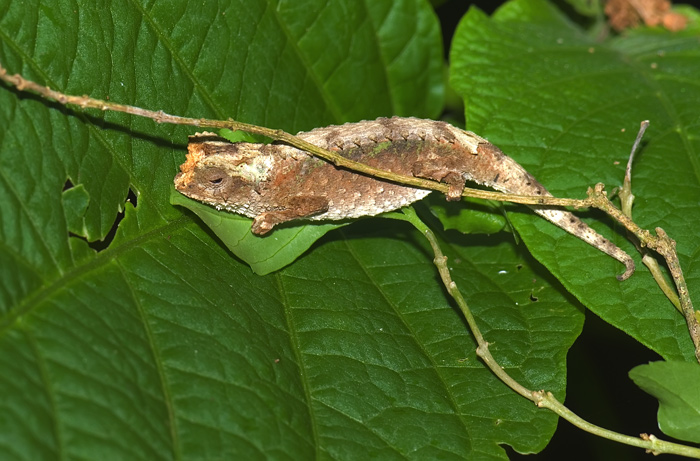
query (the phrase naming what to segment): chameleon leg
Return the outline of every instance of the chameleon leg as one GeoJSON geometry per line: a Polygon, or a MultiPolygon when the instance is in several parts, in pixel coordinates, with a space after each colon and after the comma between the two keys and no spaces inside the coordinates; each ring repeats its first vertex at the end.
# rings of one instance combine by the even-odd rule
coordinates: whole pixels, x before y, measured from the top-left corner
{"type": "Polygon", "coordinates": [[[257,235],[263,235],[272,230],[275,225],[292,220],[307,218],[327,211],[329,206],[328,198],[321,196],[310,196],[297,196],[289,198],[288,202],[278,209],[262,213],[255,217],[251,228],[252,232],[257,235]]]}

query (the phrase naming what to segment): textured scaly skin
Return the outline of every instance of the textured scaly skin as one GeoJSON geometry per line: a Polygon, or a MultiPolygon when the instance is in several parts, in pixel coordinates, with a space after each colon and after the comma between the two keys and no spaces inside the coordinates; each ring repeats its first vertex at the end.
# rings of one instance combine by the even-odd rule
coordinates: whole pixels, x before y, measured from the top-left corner
{"type": "MultiPolygon", "coordinates": [[[[392,183],[338,168],[305,152],[285,144],[227,143],[209,132],[190,137],[188,159],[175,179],[176,188],[189,197],[254,219],[252,232],[263,235],[278,224],[296,219],[333,220],[371,216],[398,209],[425,197],[429,191],[392,183]]],[[[314,129],[296,136],[322,148],[335,151],[345,157],[394,173],[436,180],[449,184],[448,200],[459,200],[466,180],[512,194],[538,196],[551,196],[544,186],[515,161],[482,137],[440,121],[393,117],[314,129]]],[[[569,212],[553,208],[530,206],[534,211],[556,225],[623,263],[627,270],[617,278],[624,280],[634,272],[634,263],[631,257],[569,212]]]]}

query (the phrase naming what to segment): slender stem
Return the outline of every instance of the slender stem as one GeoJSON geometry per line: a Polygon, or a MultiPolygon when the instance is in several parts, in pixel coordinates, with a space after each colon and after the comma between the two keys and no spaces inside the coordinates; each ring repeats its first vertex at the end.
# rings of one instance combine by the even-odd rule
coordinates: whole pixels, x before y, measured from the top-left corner
{"type": "Polygon", "coordinates": [[[465,318],[478,346],[476,352],[488,368],[505,384],[520,395],[533,402],[540,408],[547,408],[581,429],[592,434],[614,441],[628,445],[643,448],[649,453],[656,455],[664,453],[675,454],[692,458],[700,459],[700,448],[691,447],[661,440],[652,435],[644,434],[639,437],[634,437],[622,434],[609,430],[588,422],[577,415],[556,399],[552,393],[543,390],[533,391],[520,384],[507,373],[498,363],[489,351],[489,345],[480,331],[473,315],[456,284],[452,279],[447,264],[447,258],[442,252],[435,235],[420,219],[411,207],[402,209],[402,213],[389,213],[382,216],[410,222],[414,227],[426,237],[434,253],[434,261],[444,285],[457,304],[465,318]]]}
{"type": "Polygon", "coordinates": [[[656,228],[656,236],[647,230],[641,228],[619,209],[610,202],[604,189],[604,185],[600,183],[593,188],[589,188],[588,194],[592,201],[592,206],[605,212],[614,219],[624,225],[631,233],[637,237],[642,245],[655,251],[665,259],[675,284],[680,300],[681,310],[685,318],[691,338],[694,345],[696,358],[700,363],[700,326],[698,317],[691,301],[676,250],[676,244],[661,227],[656,228]]]}
{"type": "Polygon", "coordinates": [[[627,445],[643,448],[649,453],[655,455],[664,454],[674,454],[692,458],[700,459],[700,449],[698,448],[665,441],[659,439],[653,435],[647,434],[641,434],[639,438],[618,433],[593,424],[586,421],[571,411],[554,397],[550,392],[540,391],[535,393],[535,402],[538,407],[549,409],[579,428],[594,435],[627,445]]]}
{"type": "Polygon", "coordinates": [[[656,259],[646,253],[642,258],[642,261],[649,270],[652,276],[662,291],[680,313],[684,313],[678,297],[673,287],[669,284],[662,271],[656,259]]]}
{"type": "MultiPolygon", "coordinates": [[[[686,285],[675,248],[675,243],[658,227],[656,239],[648,233],[640,234],[638,228],[633,231],[639,238],[641,246],[639,250],[643,255],[643,261],[662,291],[672,303],[684,316],[695,347],[695,354],[698,361],[700,361],[700,329],[699,322],[700,312],[694,310],[688,294],[686,285]],[[648,255],[648,249],[652,248],[665,258],[680,297],[676,294],[665,278],[656,260],[648,255]],[[687,295],[684,299],[683,292],[687,295]]],[[[627,163],[623,186],[619,193],[621,204],[621,213],[632,223],[632,207],[635,196],[631,192],[631,172],[634,158],[643,135],[649,125],[649,120],[644,120],[641,124],[627,163]]],[[[604,194],[601,194],[600,201],[606,207],[603,211],[612,205],[604,194]]]]}
{"type": "Polygon", "coordinates": [[[635,196],[631,193],[631,172],[634,158],[644,133],[649,125],[649,121],[647,120],[641,122],[640,128],[632,148],[631,151],[626,168],[624,177],[623,186],[620,192],[620,196],[621,200],[623,213],[631,218],[631,211],[635,196]]]}
{"type": "MultiPolygon", "coordinates": [[[[638,238],[642,248],[648,248],[655,251],[665,259],[677,290],[680,303],[680,309],[685,318],[688,330],[694,346],[696,359],[700,363],[700,314],[694,309],[679,261],[675,243],[660,226],[656,228],[656,236],[652,235],[648,230],[640,228],[631,218],[633,196],[631,192],[631,168],[633,156],[640,139],[649,122],[643,122],[627,166],[623,189],[620,194],[622,201],[622,210],[616,208],[608,198],[603,184],[599,183],[593,189],[589,188],[588,195],[592,201],[591,206],[600,209],[625,226],[627,230],[638,238]]],[[[654,278],[662,290],[674,304],[674,297],[667,295],[673,291],[666,283],[657,265],[653,263],[650,268],[653,272],[654,278]]]]}
{"type": "MultiPolygon", "coordinates": [[[[619,194],[621,205],[621,210],[624,215],[632,219],[632,210],[635,197],[632,192],[632,174],[631,174],[635,156],[644,134],[649,125],[649,120],[641,121],[639,130],[628,159],[622,188],[620,189],[619,194]]],[[[642,261],[649,270],[652,276],[662,291],[677,309],[682,314],[682,308],[677,295],[664,276],[656,259],[650,256],[648,248],[639,246],[638,249],[643,255],[642,261]]]]}
{"type": "MultiPolygon", "coordinates": [[[[31,91],[46,99],[54,100],[62,105],[74,105],[84,109],[93,109],[120,112],[152,119],[156,122],[216,129],[238,130],[271,138],[285,143],[312,154],[342,168],[405,185],[447,193],[450,186],[443,183],[426,179],[396,174],[360,163],[346,158],[334,152],[312,144],[282,130],[272,129],[233,120],[216,120],[201,118],[193,118],[170,115],[162,111],[153,111],[133,106],[110,102],[84,96],[68,95],[51,89],[24,78],[18,74],[10,75],[0,63],[0,80],[14,86],[20,91],[31,91]]],[[[565,199],[552,197],[524,196],[484,190],[465,188],[462,195],[477,198],[533,205],[587,207],[587,200],[565,199]]]]}

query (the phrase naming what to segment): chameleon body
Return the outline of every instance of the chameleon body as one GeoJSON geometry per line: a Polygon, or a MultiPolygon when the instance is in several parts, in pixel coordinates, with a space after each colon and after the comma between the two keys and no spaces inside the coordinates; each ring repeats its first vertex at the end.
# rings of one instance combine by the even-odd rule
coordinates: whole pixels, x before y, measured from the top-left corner
{"type": "MultiPolygon", "coordinates": [[[[201,133],[190,138],[187,158],[175,180],[177,190],[189,197],[216,207],[253,218],[252,232],[259,235],[269,232],[275,225],[296,219],[333,220],[371,216],[398,209],[425,197],[430,191],[392,183],[338,168],[299,149],[283,144],[229,143],[210,133],[201,133]]],[[[537,180],[520,165],[482,137],[440,121],[394,117],[320,128],[296,134],[302,139],[356,161],[399,174],[441,181],[449,185],[448,200],[460,200],[466,180],[512,194],[539,196],[551,195],[537,180]]],[[[631,257],[569,212],[553,208],[532,206],[534,211],[556,225],[623,263],[627,270],[617,278],[626,280],[634,271],[634,263],[631,257]]]]}

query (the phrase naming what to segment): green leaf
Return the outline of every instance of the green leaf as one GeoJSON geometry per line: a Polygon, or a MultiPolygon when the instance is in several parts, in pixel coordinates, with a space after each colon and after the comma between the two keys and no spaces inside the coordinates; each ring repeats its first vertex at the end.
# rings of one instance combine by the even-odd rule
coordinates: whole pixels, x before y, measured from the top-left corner
{"type": "Polygon", "coordinates": [[[238,130],[234,131],[227,129],[223,129],[219,130],[219,136],[220,136],[233,143],[239,142],[258,143],[269,143],[269,138],[258,136],[238,130]]]}
{"type": "MultiPolygon", "coordinates": [[[[169,203],[173,178],[184,159],[188,130],[123,115],[65,109],[3,85],[0,91],[0,369],[0,451],[13,459],[330,458],[505,459],[504,443],[524,452],[540,451],[556,428],[556,418],[507,389],[477,360],[472,339],[440,285],[423,239],[404,224],[371,218],[328,235],[293,264],[272,275],[258,276],[229,252],[195,215],[169,203]],[[123,214],[113,241],[109,233],[122,210],[123,214]],[[97,252],[92,242],[107,239],[97,252]],[[137,199],[125,202],[130,189],[137,199]]],[[[443,54],[437,22],[428,3],[416,0],[397,2],[201,2],[109,3],[53,1],[39,4],[0,1],[0,60],[8,69],[56,89],[183,115],[236,119],[291,131],[389,114],[435,117],[441,108],[443,54]]],[[[565,353],[582,328],[581,309],[537,263],[505,241],[476,246],[444,241],[457,280],[463,287],[499,361],[528,387],[549,389],[564,398],[565,353]]]]}
{"type": "Polygon", "coordinates": [[[328,232],[348,224],[347,222],[340,223],[330,222],[301,224],[297,222],[290,225],[276,227],[272,233],[263,237],[252,234],[251,229],[252,219],[231,213],[219,211],[212,207],[188,198],[179,193],[173,186],[170,200],[173,205],[180,205],[195,213],[216,235],[232,253],[249,265],[256,274],[265,275],[278,270],[290,264],[310,248],[312,244],[328,232]]]}
{"type": "Polygon", "coordinates": [[[658,420],[660,429],[666,434],[677,439],[700,443],[700,392],[698,392],[698,384],[700,380],[700,367],[697,363],[677,362],[654,362],[649,364],[637,366],[629,372],[630,376],[639,387],[659,400],[658,420]]]}
{"type": "Polygon", "coordinates": [[[500,203],[466,197],[457,202],[449,202],[436,194],[431,194],[428,199],[431,211],[439,220],[445,230],[453,229],[465,234],[494,234],[507,227],[507,222],[502,212],[502,207],[500,203]]]}
{"type": "MultiPolygon", "coordinates": [[[[0,368],[0,451],[16,459],[321,458],[505,459],[504,444],[526,453],[542,450],[556,427],[557,418],[507,389],[476,358],[471,336],[438,281],[431,254],[421,236],[402,223],[370,218],[328,234],[293,264],[272,275],[258,276],[231,254],[195,215],[169,203],[173,178],[183,160],[189,128],[166,126],[119,114],[82,114],[0,85],[0,368]],[[113,241],[109,235],[120,211],[124,213],[113,241]],[[93,242],[103,239],[107,248],[95,252],[93,242]],[[63,193],[69,181],[77,191],[63,193]],[[137,200],[125,202],[130,189],[137,200]]],[[[442,50],[437,22],[427,2],[283,1],[109,3],[53,1],[37,5],[0,0],[0,61],[11,70],[61,90],[196,117],[232,118],[290,131],[391,114],[437,117],[442,105],[442,50]]],[[[582,329],[582,305],[505,233],[492,237],[441,234],[453,276],[467,297],[496,358],[510,374],[531,389],[547,389],[564,399],[566,352],[582,329]]],[[[559,244],[590,251],[568,236],[559,244]]]]}
{"type": "MultiPolygon", "coordinates": [[[[451,83],[466,101],[467,128],[489,139],[528,170],[555,195],[584,199],[586,188],[598,182],[606,183],[608,192],[622,183],[626,162],[641,121],[648,118],[651,122],[632,172],[632,187],[636,198],[633,218],[641,227],[653,230],[659,225],[676,241],[679,255],[692,297],[700,291],[699,243],[696,236],[700,223],[696,200],[700,191],[700,125],[695,102],[700,100],[700,88],[693,83],[700,72],[700,49],[696,32],[671,32],[642,28],[602,43],[562,15],[556,8],[541,0],[520,0],[507,3],[491,19],[476,9],[470,10],[457,29],[451,52],[451,83]]],[[[603,319],[626,332],[667,359],[694,361],[693,349],[684,319],[657,288],[623,230],[611,224],[601,213],[589,212],[578,213],[593,227],[636,258],[637,274],[623,283],[613,277],[622,271],[622,265],[533,215],[523,207],[512,206],[509,218],[531,252],[562,281],[568,290],[603,319]]]]}

